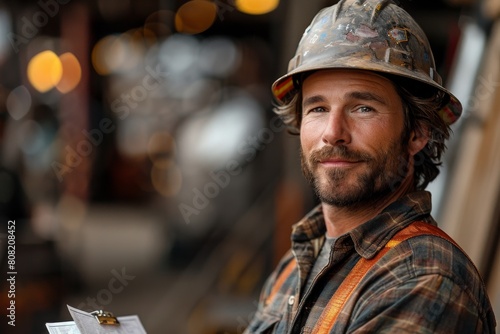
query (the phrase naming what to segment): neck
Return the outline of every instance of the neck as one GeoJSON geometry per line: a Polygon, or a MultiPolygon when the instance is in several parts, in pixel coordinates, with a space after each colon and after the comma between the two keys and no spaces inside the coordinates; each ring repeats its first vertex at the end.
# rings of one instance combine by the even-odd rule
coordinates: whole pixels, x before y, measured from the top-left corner
{"type": "Polygon", "coordinates": [[[413,190],[412,182],[412,178],[407,178],[398,189],[390,193],[386,196],[382,198],[375,198],[364,203],[360,203],[352,207],[339,207],[323,203],[322,206],[328,237],[338,237],[361,225],[379,214],[389,205],[413,190]]]}

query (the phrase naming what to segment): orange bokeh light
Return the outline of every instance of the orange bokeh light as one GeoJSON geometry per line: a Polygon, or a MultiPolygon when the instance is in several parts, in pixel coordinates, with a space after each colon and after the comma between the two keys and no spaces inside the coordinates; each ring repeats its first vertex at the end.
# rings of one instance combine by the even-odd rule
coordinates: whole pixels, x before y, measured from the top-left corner
{"type": "Polygon", "coordinates": [[[82,73],[81,67],[79,62],[75,55],[69,52],[62,54],[59,58],[61,62],[63,70],[63,74],[60,81],[57,83],[56,88],[62,93],[67,93],[74,89],[79,83],[81,79],[82,73]]]}
{"type": "Polygon", "coordinates": [[[240,11],[247,14],[256,15],[260,15],[268,13],[276,9],[279,4],[279,0],[236,0],[236,8],[240,11]]]}
{"type": "Polygon", "coordinates": [[[215,20],[217,13],[217,6],[213,2],[204,0],[192,0],[181,6],[178,10],[175,17],[175,26],[178,32],[189,34],[197,34],[205,31],[211,27],[215,20]]]}

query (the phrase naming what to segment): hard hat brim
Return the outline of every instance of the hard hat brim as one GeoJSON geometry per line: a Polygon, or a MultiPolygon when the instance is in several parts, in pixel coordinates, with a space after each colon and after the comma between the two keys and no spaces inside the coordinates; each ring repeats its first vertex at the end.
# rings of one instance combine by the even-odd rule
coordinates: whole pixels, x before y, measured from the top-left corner
{"type": "MultiPolygon", "coordinates": [[[[383,75],[397,76],[419,82],[444,93],[447,102],[441,110],[437,111],[443,120],[449,125],[454,123],[460,116],[462,112],[462,106],[459,100],[448,90],[435,81],[430,79],[430,75],[437,76],[437,73],[421,73],[415,70],[411,70],[402,66],[400,70],[395,70],[394,66],[365,60],[361,58],[351,57],[344,57],[333,60],[331,59],[323,65],[321,61],[315,62],[310,67],[306,64],[302,65],[276,80],[272,86],[272,92],[279,104],[287,104],[300,88],[300,84],[298,78],[303,74],[320,70],[339,69],[366,70],[366,71],[377,72],[383,75]]],[[[438,76],[436,79],[441,80],[438,76]]]]}

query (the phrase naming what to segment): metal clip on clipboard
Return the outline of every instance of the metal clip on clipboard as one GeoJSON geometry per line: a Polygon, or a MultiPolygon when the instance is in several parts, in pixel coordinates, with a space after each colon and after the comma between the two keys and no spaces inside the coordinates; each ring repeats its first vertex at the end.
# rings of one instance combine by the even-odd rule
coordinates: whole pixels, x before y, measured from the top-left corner
{"type": "Polygon", "coordinates": [[[97,310],[90,313],[97,320],[99,324],[104,325],[120,325],[119,321],[118,320],[113,314],[113,313],[101,310],[97,310]]]}

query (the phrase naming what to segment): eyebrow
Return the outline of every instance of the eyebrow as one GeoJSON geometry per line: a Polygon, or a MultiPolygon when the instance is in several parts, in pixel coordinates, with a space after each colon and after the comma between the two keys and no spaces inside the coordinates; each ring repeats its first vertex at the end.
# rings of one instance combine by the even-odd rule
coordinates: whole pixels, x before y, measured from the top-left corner
{"type": "MultiPolygon", "coordinates": [[[[384,105],[387,105],[386,101],[380,96],[371,92],[365,91],[354,91],[346,94],[346,97],[350,99],[354,99],[366,101],[375,101],[384,105]]],[[[310,105],[317,103],[326,101],[325,97],[321,95],[314,95],[303,100],[303,109],[310,105]]]]}
{"type": "Polygon", "coordinates": [[[303,108],[307,107],[308,106],[316,103],[323,102],[327,99],[320,95],[315,95],[310,97],[309,97],[304,100],[302,106],[303,104],[303,108]]]}
{"type": "Polygon", "coordinates": [[[387,104],[385,100],[385,99],[378,95],[371,92],[363,91],[355,91],[347,94],[347,97],[354,99],[357,99],[367,101],[375,101],[385,105],[387,104]]]}

